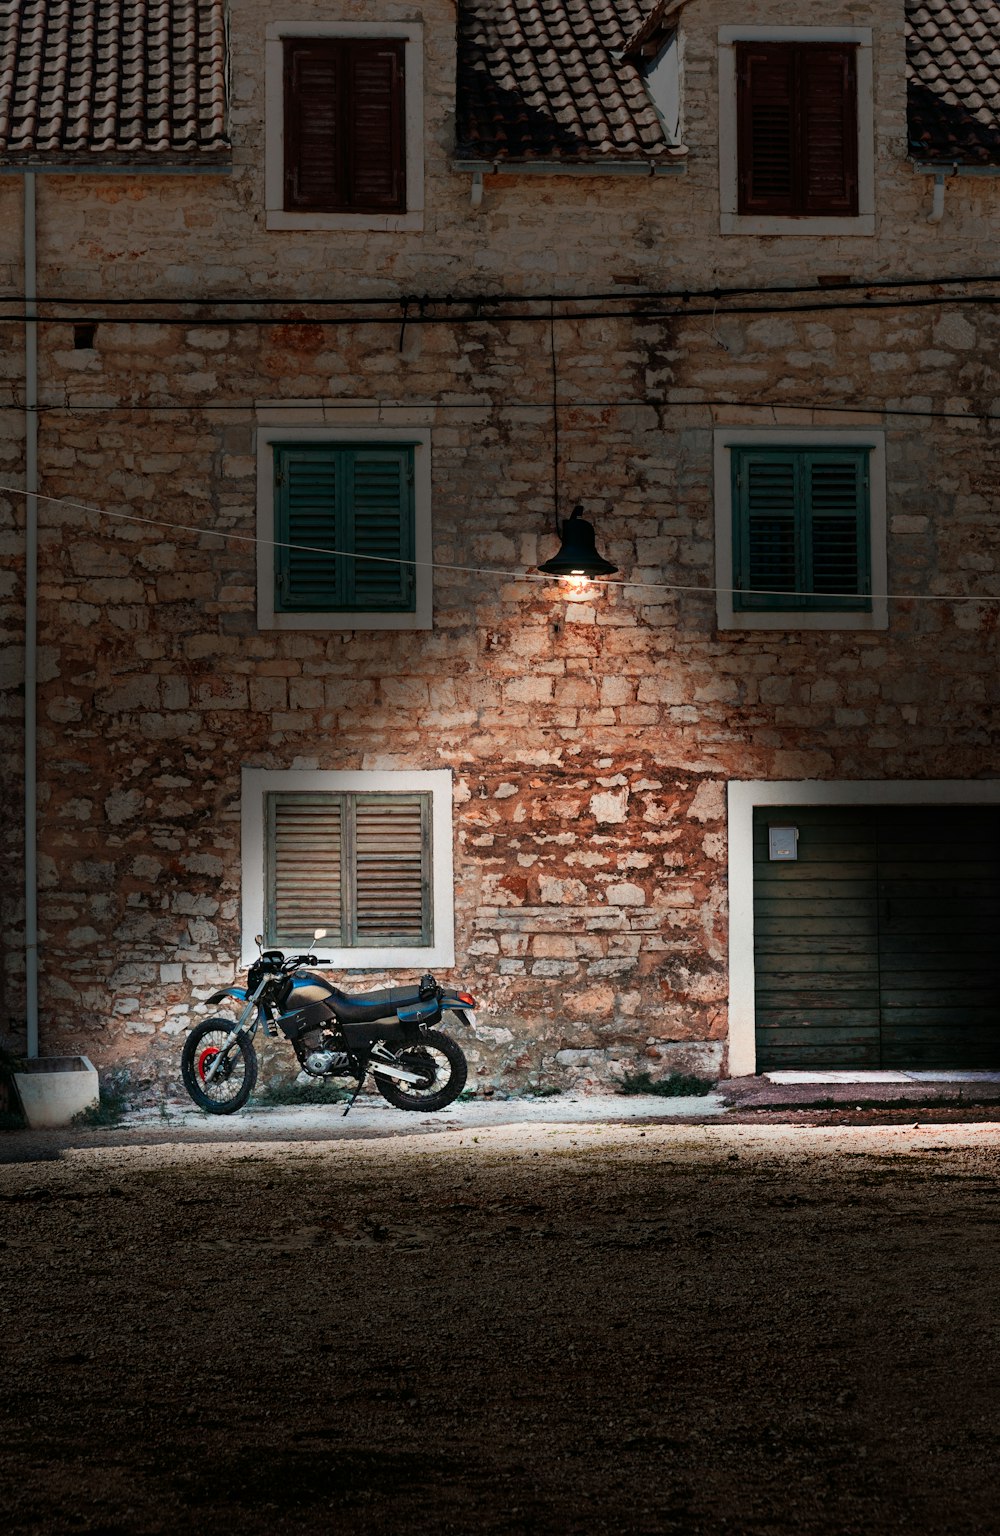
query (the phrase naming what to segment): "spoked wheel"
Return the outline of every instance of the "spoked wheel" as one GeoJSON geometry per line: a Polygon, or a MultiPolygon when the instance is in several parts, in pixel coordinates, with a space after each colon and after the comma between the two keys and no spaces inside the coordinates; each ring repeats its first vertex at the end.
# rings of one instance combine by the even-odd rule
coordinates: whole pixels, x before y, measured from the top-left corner
{"type": "Polygon", "coordinates": [[[203,1021],[189,1033],[183,1048],[181,1062],[184,1083],[193,1101],[206,1112],[216,1114],[234,1113],[245,1105],[256,1083],[257,1059],[252,1043],[242,1034],[222,1056],[225,1043],[233,1029],[233,1020],[220,1017],[203,1021]],[[222,1058],[212,1077],[208,1074],[221,1054],[222,1058]]]}
{"type": "Polygon", "coordinates": [[[421,1075],[420,1084],[406,1083],[381,1075],[376,1064],[372,1068],[377,1090],[393,1106],[404,1110],[431,1111],[441,1109],[455,1100],[465,1086],[468,1070],[466,1060],[460,1046],[445,1033],[429,1030],[420,1035],[420,1043],[396,1053],[395,1060],[401,1068],[421,1075]]]}

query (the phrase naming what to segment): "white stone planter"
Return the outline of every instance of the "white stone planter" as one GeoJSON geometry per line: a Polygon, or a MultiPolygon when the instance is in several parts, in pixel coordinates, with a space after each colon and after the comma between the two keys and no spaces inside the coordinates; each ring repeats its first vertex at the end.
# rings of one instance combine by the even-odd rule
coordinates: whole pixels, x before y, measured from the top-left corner
{"type": "Polygon", "coordinates": [[[99,1103],[99,1081],[97,1071],[86,1056],[69,1056],[32,1059],[22,1063],[20,1069],[12,1074],[26,1122],[34,1130],[68,1126],[76,1114],[99,1103]]]}

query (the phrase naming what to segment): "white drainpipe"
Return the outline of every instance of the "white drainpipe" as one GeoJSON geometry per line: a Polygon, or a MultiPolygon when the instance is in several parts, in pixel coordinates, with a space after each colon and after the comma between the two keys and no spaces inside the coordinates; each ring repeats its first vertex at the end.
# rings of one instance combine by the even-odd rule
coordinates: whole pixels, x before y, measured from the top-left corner
{"type": "Polygon", "coordinates": [[[945,172],[936,172],[934,179],[931,213],[930,211],[927,221],[935,224],[941,222],[944,214],[945,198],[945,172]]]}
{"type": "Polygon", "coordinates": [[[37,582],[38,560],[38,360],[36,226],[36,176],[31,171],[23,175],[25,363],[25,554],[24,795],[25,945],[25,973],[27,1056],[31,1059],[39,1054],[38,1019],[37,836],[37,582]]]}

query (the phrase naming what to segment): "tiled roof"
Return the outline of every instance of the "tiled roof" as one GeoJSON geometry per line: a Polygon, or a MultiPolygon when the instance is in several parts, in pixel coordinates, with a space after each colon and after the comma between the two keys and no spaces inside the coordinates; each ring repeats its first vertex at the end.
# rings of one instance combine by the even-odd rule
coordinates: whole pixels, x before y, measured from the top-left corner
{"type": "Polygon", "coordinates": [[[1000,4],[988,0],[907,0],[908,117],[910,154],[919,160],[944,162],[1000,164],[1000,4]]]}
{"type": "Polygon", "coordinates": [[[226,44],[224,0],[0,0],[0,156],[3,160],[78,161],[94,157],[127,160],[197,160],[226,151],[226,44]]]}
{"type": "Polygon", "coordinates": [[[459,0],[457,138],[457,158],[496,161],[664,161],[677,155],[636,65],[620,57],[657,5],[655,0],[459,0]]]}

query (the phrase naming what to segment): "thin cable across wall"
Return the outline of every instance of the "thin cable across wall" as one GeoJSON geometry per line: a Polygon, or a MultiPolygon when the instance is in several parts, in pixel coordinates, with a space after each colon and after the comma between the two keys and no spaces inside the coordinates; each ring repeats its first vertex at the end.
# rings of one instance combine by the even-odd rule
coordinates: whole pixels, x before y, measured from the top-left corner
{"type": "MultiPolygon", "coordinates": [[[[486,308],[505,303],[539,303],[620,302],[710,299],[717,303],[727,298],[824,292],[889,291],[971,285],[981,283],[1000,283],[1000,272],[934,275],[922,277],[852,277],[837,275],[807,283],[769,283],[652,289],[638,281],[622,281],[614,290],[579,293],[570,291],[520,293],[516,292],[459,294],[417,294],[282,296],[256,295],[244,297],[207,295],[96,297],[92,295],[38,294],[36,302],[60,306],[100,303],[110,308],[148,302],[163,306],[213,307],[285,306],[292,310],[299,306],[328,307],[394,305],[419,310],[435,307],[475,306],[486,308]]],[[[23,304],[23,293],[0,297],[0,303],[23,304]]]]}
{"type": "MultiPolygon", "coordinates": [[[[535,400],[494,402],[489,400],[437,401],[347,400],[334,396],[285,401],[273,400],[193,403],[139,402],[101,403],[54,402],[36,407],[39,415],[71,414],[93,412],[116,414],[173,412],[187,416],[216,412],[245,411],[263,414],[281,411],[366,411],[375,414],[390,411],[446,412],[450,410],[494,412],[534,411],[541,414],[551,409],[535,400]]],[[[676,399],[651,395],[646,397],[611,400],[578,400],[571,396],[560,399],[560,408],[576,410],[603,410],[649,408],[659,412],[678,411],[691,407],[849,414],[853,415],[966,421],[1000,428],[1000,414],[880,404],[755,399],[743,400],[730,397],[703,397],[676,399]]],[[[22,401],[14,400],[7,409],[25,410],[22,401]]]]}
{"type": "MultiPolygon", "coordinates": [[[[970,305],[995,307],[1000,305],[1000,291],[983,294],[938,294],[929,297],[881,298],[847,298],[841,301],[820,300],[805,303],[757,304],[720,304],[642,307],[644,295],[627,295],[617,302],[632,308],[587,307],[557,314],[556,321],[623,320],[638,324],[700,317],[759,316],[840,312],[870,312],[970,305]]],[[[397,331],[403,317],[398,301],[382,301],[394,313],[382,315],[350,314],[312,316],[302,312],[305,305],[301,301],[289,314],[244,316],[214,315],[210,321],[177,315],[155,316],[137,313],[107,315],[94,312],[104,301],[90,300],[90,312],[58,315],[20,314],[0,318],[12,325],[85,325],[107,323],[191,328],[193,324],[229,329],[248,327],[264,329],[297,326],[336,327],[389,326],[397,331]]],[[[406,317],[407,326],[454,326],[548,323],[548,312],[518,309],[484,315],[481,304],[462,300],[474,312],[468,315],[420,311],[406,317]]],[[[605,300],[582,300],[580,304],[607,304],[605,300]]],[[[530,304],[544,304],[545,300],[532,297],[530,304]]],[[[156,298],[140,302],[156,305],[156,298]]],[[[215,306],[224,307],[226,301],[218,300],[215,306]]],[[[499,298],[495,304],[509,302],[499,298]]]]}
{"type": "MultiPolygon", "coordinates": [[[[0,493],[47,502],[115,521],[273,549],[283,549],[413,568],[481,576],[500,577],[513,582],[525,581],[553,586],[553,578],[538,572],[497,567],[482,567],[446,562],[363,555],[354,552],[267,539],[258,536],[146,517],[133,513],[119,513],[67,498],[27,492],[22,488],[0,483],[0,493]]],[[[633,589],[698,596],[734,595],[736,590],[704,584],[682,584],[623,579],[600,578],[590,581],[589,585],[610,592],[621,589],[633,589]]],[[[886,593],[869,594],[874,601],[999,604],[1000,594],[886,593]]],[[[814,598],[816,593],[740,588],[740,595],[814,598]]],[[[856,598],[860,594],[853,592],[822,594],[827,598],[856,598]]]]}

